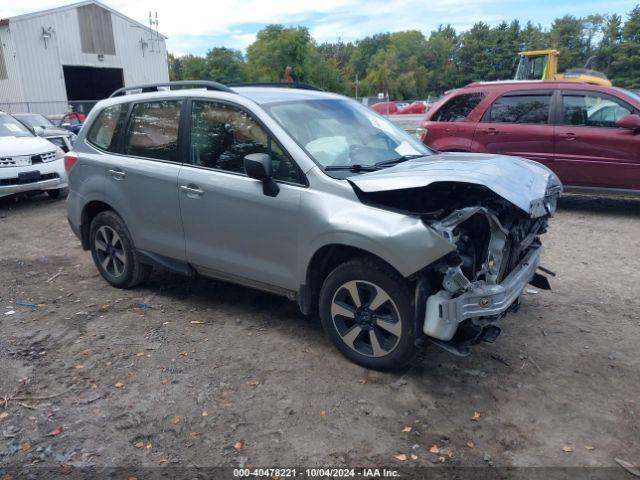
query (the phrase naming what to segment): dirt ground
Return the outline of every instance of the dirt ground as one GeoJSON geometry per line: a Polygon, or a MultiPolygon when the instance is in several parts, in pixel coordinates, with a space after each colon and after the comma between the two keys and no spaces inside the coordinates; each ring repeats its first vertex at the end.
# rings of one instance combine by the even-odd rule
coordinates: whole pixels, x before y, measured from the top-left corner
{"type": "Polygon", "coordinates": [[[640,463],[640,200],[565,197],[545,239],[544,265],[557,272],[552,292],[529,291],[519,312],[504,319],[502,336],[492,345],[478,345],[468,358],[459,358],[431,346],[414,366],[398,373],[370,372],[345,360],[329,343],[316,320],[303,318],[292,301],[203,278],[191,280],[156,271],[148,285],[127,292],[107,286],[67,225],[64,202],[40,196],[19,201],[0,200],[0,473],[3,465],[194,466],[406,465],[523,466],[615,466],[614,457],[640,463]]]}

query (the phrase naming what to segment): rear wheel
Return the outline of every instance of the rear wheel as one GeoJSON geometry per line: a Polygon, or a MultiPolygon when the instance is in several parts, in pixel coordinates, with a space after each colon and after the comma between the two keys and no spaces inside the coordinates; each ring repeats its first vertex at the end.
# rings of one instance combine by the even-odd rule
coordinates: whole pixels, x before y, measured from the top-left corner
{"type": "Polygon", "coordinates": [[[119,288],[131,288],[141,283],[147,279],[151,271],[151,267],[140,262],[129,233],[123,220],[114,211],[102,211],[92,220],[90,228],[90,248],[94,262],[103,278],[112,285],[119,288]]]}
{"type": "Polygon", "coordinates": [[[358,364],[368,368],[383,370],[399,368],[411,360],[416,350],[413,323],[414,311],[408,282],[392,269],[383,263],[373,259],[363,258],[348,262],[336,268],[326,279],[320,294],[320,316],[324,329],[337,348],[348,358],[358,364]]]}

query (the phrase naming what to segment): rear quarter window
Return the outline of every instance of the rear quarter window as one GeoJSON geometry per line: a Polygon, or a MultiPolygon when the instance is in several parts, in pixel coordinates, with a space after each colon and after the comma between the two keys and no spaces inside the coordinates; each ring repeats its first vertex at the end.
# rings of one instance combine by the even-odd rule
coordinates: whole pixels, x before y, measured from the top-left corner
{"type": "Polygon", "coordinates": [[[128,108],[128,104],[118,104],[106,108],[102,110],[91,126],[87,135],[87,140],[92,144],[104,150],[108,151],[115,152],[117,148],[117,141],[119,134],[123,127],[128,108]]]}
{"type": "Polygon", "coordinates": [[[479,92],[474,93],[469,93],[455,96],[446,102],[435,114],[431,120],[438,122],[457,122],[464,121],[468,116],[478,105],[485,98],[485,93],[479,92]]]}

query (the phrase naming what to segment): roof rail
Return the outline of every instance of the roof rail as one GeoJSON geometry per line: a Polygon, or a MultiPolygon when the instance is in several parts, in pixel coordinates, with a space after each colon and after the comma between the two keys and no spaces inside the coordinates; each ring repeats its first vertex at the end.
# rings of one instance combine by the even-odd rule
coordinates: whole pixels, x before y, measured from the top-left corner
{"type": "Polygon", "coordinates": [[[296,82],[250,82],[248,83],[239,83],[229,84],[230,87],[264,87],[287,88],[293,88],[306,90],[321,91],[325,91],[320,88],[306,83],[296,82]]]}
{"type": "Polygon", "coordinates": [[[232,89],[220,83],[212,81],[196,80],[189,80],[185,81],[175,81],[123,87],[114,91],[110,96],[110,98],[124,95],[133,91],[140,90],[134,93],[141,93],[159,91],[163,86],[170,90],[174,87],[191,88],[203,88],[209,90],[215,90],[230,93],[235,93],[232,89]]]}

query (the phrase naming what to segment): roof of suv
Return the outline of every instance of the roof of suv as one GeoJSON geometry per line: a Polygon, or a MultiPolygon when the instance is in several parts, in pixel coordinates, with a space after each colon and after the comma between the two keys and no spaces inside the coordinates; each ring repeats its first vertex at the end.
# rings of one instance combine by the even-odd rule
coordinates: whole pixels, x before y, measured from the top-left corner
{"type": "Polygon", "coordinates": [[[153,98],[160,96],[167,97],[201,96],[213,93],[213,97],[236,94],[260,104],[265,104],[286,101],[293,101],[336,98],[345,98],[340,95],[327,92],[307,84],[302,83],[264,82],[249,84],[226,85],[211,81],[193,80],[195,81],[179,81],[133,86],[123,87],[117,90],[105,101],[107,105],[153,98]]]}
{"type": "Polygon", "coordinates": [[[451,92],[479,88],[499,91],[508,90],[527,90],[564,88],[571,89],[582,89],[586,88],[597,91],[606,92],[611,91],[612,87],[591,84],[584,82],[575,82],[563,80],[505,80],[503,81],[473,82],[460,88],[449,91],[451,92]]]}
{"type": "Polygon", "coordinates": [[[605,86],[586,83],[558,80],[530,80],[526,81],[516,80],[505,80],[503,81],[481,82],[473,82],[461,87],[453,89],[447,92],[441,100],[444,100],[452,95],[464,93],[474,93],[480,91],[487,91],[493,94],[502,94],[510,91],[529,90],[553,90],[557,89],[578,90],[587,90],[617,96],[622,95],[626,100],[638,108],[638,102],[640,102],[640,98],[637,94],[630,90],[614,86],[605,86]]]}
{"type": "Polygon", "coordinates": [[[265,104],[286,101],[314,100],[334,98],[345,98],[340,95],[322,91],[302,89],[290,88],[258,87],[232,87],[232,90],[240,95],[249,98],[259,104],[265,104]]]}

